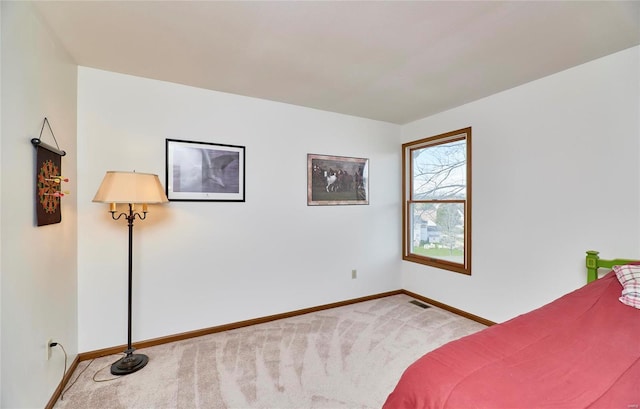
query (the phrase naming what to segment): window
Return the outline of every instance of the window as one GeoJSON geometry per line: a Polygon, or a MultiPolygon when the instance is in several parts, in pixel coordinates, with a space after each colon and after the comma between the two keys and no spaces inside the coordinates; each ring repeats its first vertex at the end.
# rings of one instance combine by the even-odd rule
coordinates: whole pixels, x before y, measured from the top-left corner
{"type": "Polygon", "coordinates": [[[448,270],[471,275],[471,127],[403,144],[403,177],[404,181],[403,196],[403,259],[448,270]]]}

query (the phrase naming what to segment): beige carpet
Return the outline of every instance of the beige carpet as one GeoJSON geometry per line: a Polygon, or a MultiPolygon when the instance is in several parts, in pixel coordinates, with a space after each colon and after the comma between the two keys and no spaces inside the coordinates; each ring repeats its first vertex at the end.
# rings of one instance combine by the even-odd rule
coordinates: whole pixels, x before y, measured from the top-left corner
{"type": "MultiPolygon", "coordinates": [[[[388,297],[225,332],[139,350],[150,357],[149,364],[139,372],[106,382],[93,381],[113,378],[109,371],[109,365],[120,357],[116,355],[94,360],[76,382],[54,406],[59,409],[131,408],[380,408],[406,367],[425,353],[449,341],[482,330],[485,326],[434,307],[424,309],[408,302],[413,299],[404,294],[388,297]]],[[[72,381],[91,361],[84,361],[79,364],[72,381]]]]}

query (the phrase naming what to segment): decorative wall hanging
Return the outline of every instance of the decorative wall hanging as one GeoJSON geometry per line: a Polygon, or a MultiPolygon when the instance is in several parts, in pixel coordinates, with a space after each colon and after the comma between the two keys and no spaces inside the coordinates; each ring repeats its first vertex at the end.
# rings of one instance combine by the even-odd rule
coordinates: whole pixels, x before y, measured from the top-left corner
{"type": "Polygon", "coordinates": [[[232,145],[166,139],[166,181],[165,185],[167,197],[171,201],[245,201],[245,147],[232,145]]]}
{"type": "Polygon", "coordinates": [[[69,193],[61,190],[62,182],[68,182],[68,179],[62,176],[61,163],[61,157],[66,155],[66,151],[60,150],[48,120],[45,116],[39,137],[31,139],[31,143],[36,147],[36,181],[35,198],[36,206],[37,226],[59,223],[61,222],[61,203],[60,198],[69,193]],[[42,142],[41,138],[45,125],[47,125],[56,145],[55,148],[42,142]]]}
{"type": "Polygon", "coordinates": [[[308,154],[307,163],[307,205],[336,205],[369,204],[368,191],[368,159],[347,157],[308,154]]]}

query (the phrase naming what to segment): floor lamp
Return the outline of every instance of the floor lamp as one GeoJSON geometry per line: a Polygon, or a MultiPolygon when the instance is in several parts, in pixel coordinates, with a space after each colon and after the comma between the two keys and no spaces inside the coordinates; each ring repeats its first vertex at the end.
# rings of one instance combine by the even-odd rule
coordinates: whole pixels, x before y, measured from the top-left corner
{"type": "Polygon", "coordinates": [[[126,375],[142,369],[148,362],[148,357],[143,354],[134,354],[135,348],[132,347],[131,323],[132,319],[132,259],[133,225],[136,217],[140,220],[145,220],[147,213],[147,205],[164,203],[169,202],[157,175],[144,173],[108,171],[105,176],[92,202],[109,203],[112,219],[117,220],[124,217],[128,222],[129,234],[128,259],[128,339],[127,348],[124,352],[125,356],[111,365],[111,373],[115,375],[126,375]],[[116,216],[117,211],[116,204],[128,204],[128,212],[123,212],[116,216]],[[142,213],[136,211],[135,205],[142,204],[142,213]]]}

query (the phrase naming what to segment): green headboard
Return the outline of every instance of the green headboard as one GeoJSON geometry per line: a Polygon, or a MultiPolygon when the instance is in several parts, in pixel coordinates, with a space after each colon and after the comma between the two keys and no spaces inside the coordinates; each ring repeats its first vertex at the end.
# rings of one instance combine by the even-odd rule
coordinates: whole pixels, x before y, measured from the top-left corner
{"type": "Polygon", "coordinates": [[[611,269],[613,266],[626,264],[637,261],[639,260],[623,259],[614,259],[608,260],[602,259],[598,256],[599,251],[586,251],[587,282],[595,281],[598,277],[598,268],[606,268],[611,269]]]}

